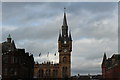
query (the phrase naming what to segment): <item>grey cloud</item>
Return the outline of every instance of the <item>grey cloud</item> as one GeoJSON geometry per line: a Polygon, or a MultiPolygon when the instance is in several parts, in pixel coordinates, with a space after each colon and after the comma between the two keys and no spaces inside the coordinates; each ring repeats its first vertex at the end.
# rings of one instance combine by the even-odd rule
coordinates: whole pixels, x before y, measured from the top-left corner
{"type": "Polygon", "coordinates": [[[33,53],[36,60],[41,61],[46,60],[46,58],[45,57],[48,51],[52,53],[53,55],[57,50],[57,42],[59,30],[61,28],[63,17],[63,10],[64,4],[67,9],[67,16],[69,29],[73,30],[72,31],[73,42],[72,63],[72,73],[75,74],[79,73],[84,74],[91,73],[100,73],[101,70],[100,65],[101,64],[97,65],[102,61],[103,52],[106,51],[109,58],[114,52],[117,52],[117,8],[116,10],[117,3],[68,3],[64,2],[66,3],[3,3],[3,13],[5,13],[3,16],[3,31],[2,33],[3,37],[3,41],[5,40],[7,36],[10,32],[18,47],[27,49],[25,50],[32,53],[33,53]],[[43,57],[39,58],[37,58],[40,52],[42,53],[43,57]],[[79,61],[79,64],[74,62],[79,61]],[[93,60],[95,64],[90,64],[93,63],[93,60]]]}
{"type": "Polygon", "coordinates": [[[96,74],[101,73],[101,66],[97,63],[99,62],[95,60],[87,61],[89,60],[84,60],[87,62],[78,62],[80,63],[76,62],[75,64],[78,66],[74,66],[74,63],[71,65],[73,65],[72,69],[74,75],[76,73],[83,74],[90,74],[88,73],[93,74],[94,74],[98,73],[96,74]],[[93,64],[93,62],[94,62],[94,63],[93,64]],[[99,67],[98,68],[98,66],[99,66],[99,67]]]}
{"type": "Polygon", "coordinates": [[[28,52],[29,52],[33,54],[35,56],[33,57],[38,57],[38,56],[40,52],[42,56],[45,56],[49,53],[47,52],[51,53],[51,55],[55,53],[56,51],[57,53],[57,41],[52,40],[50,41],[44,40],[46,41],[34,40],[21,41],[23,40],[19,41],[21,42],[16,42],[16,46],[19,48],[23,48],[23,45],[27,53],[28,52]],[[56,42],[56,44],[53,43],[56,42]],[[49,44],[49,48],[48,46],[49,44]]]}
{"type": "Polygon", "coordinates": [[[24,3],[3,3],[3,14],[4,12],[3,17],[3,24],[6,25],[6,23],[10,25],[10,24],[20,26],[22,27],[23,25],[25,28],[26,24],[28,25],[32,22],[37,23],[35,24],[39,24],[39,22],[42,22],[46,20],[47,17],[49,19],[50,18],[54,19],[52,18],[56,16],[55,15],[57,16],[59,12],[58,11],[54,12],[49,8],[48,3],[26,3],[22,2],[24,3]],[[19,23],[21,25],[16,25],[19,23]],[[11,18],[14,17],[14,19],[11,18]]]}
{"type": "Polygon", "coordinates": [[[5,21],[8,25],[8,23],[11,24],[17,25],[18,21],[20,24],[20,22],[22,23],[18,26],[22,25],[22,26],[26,24],[28,23],[26,22],[30,22],[28,24],[33,21],[35,22],[41,20],[39,19],[44,20],[42,19],[47,18],[54,17],[56,14],[56,16],[61,12],[63,12],[63,6],[68,7],[68,13],[70,13],[74,15],[79,14],[81,14],[82,9],[83,10],[87,10],[85,11],[91,12],[91,10],[93,14],[96,14],[98,12],[103,14],[103,13],[107,12],[111,12],[116,6],[114,6],[118,3],[114,4],[116,3],[90,3],[92,2],[88,3],[75,3],[77,2],[73,3],[68,2],[64,3],[57,3],[59,2],[53,3],[55,2],[47,3],[49,2],[43,3],[28,3],[30,2],[26,3],[25,2],[17,3],[5,3],[7,2],[3,3],[3,24],[5,21]],[[13,17],[15,18],[11,20],[12,17],[13,17]],[[97,8],[95,7],[96,5],[97,7],[97,8]],[[52,11],[53,9],[54,11],[54,12],[52,11]]]}
{"type": "MultiPolygon", "coordinates": [[[[11,33],[12,37],[13,35],[15,39],[18,40],[24,40],[29,39],[30,40],[39,39],[44,40],[53,39],[58,37],[59,29],[59,27],[54,25],[55,24],[52,25],[50,24],[46,26],[42,26],[38,27],[40,26],[34,27],[24,27],[18,28],[12,31],[7,32],[9,31],[5,32],[5,28],[3,28],[3,33],[4,31],[3,35],[10,33],[11,33]]],[[[7,36],[3,36],[4,41],[6,37],[7,36]]]]}
{"type": "MultiPolygon", "coordinates": [[[[77,15],[76,14],[77,18],[75,16],[75,20],[73,17],[72,19],[74,20],[70,20],[69,24],[70,23],[71,23],[70,26],[72,26],[73,34],[73,36],[77,36],[76,39],[80,38],[79,37],[79,33],[82,39],[82,37],[94,38],[99,39],[103,38],[116,39],[117,37],[117,28],[118,30],[117,23],[117,18],[116,16],[112,17],[105,18],[104,15],[105,16],[103,13],[104,16],[97,15],[94,15],[93,17],[93,14],[87,14],[84,13],[84,16],[83,14],[79,16],[77,15]],[[99,18],[95,16],[99,16],[102,18],[98,20],[97,19],[99,18]],[[111,29],[111,30],[108,29],[112,28],[111,29]],[[91,15],[91,17],[89,16],[90,15],[91,15]],[[78,20],[80,21],[77,21],[78,20]]],[[[117,14],[117,9],[116,12],[117,14]]],[[[113,15],[112,13],[111,15],[113,15]]]]}
{"type": "Polygon", "coordinates": [[[13,0],[4,0],[4,2],[118,2],[118,0],[99,0],[101,1],[97,0],[93,0],[91,1],[87,0],[83,1],[84,0],[73,0],[75,1],[71,0],[65,0],[67,1],[61,0],[62,1],[56,0],[40,0],[42,1],[36,0],[31,0],[27,1],[23,0],[19,1],[13,0]]]}

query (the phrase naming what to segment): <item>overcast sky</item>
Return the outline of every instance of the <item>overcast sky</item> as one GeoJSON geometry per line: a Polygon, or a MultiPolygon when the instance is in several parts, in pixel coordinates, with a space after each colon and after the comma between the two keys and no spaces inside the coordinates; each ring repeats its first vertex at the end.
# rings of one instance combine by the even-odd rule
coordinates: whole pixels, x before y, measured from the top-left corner
{"type": "Polygon", "coordinates": [[[64,2],[60,3],[56,2],[38,2],[34,3],[26,2],[10,2],[12,3],[7,2],[3,2],[2,5],[2,42],[6,40],[7,35],[10,33],[12,37],[15,41],[17,47],[20,48],[25,48],[26,50],[34,55],[34,59],[40,63],[48,60],[47,55],[48,51],[50,53],[49,58],[51,61],[58,62],[58,50],[57,46],[59,30],[61,29],[63,18],[64,7],[66,7],[67,18],[69,29],[72,33],[73,43],[73,49],[71,59],[72,57],[72,75],[78,74],[88,74],[88,73],[92,74],[96,74],[101,73],[101,64],[103,56],[103,53],[106,52],[108,57],[109,57],[113,56],[111,55],[118,52],[118,3],[116,2],[64,2]],[[41,51],[41,57],[38,57],[38,55],[41,51]],[[54,56],[55,51],[57,53],[57,57],[54,56]]]}

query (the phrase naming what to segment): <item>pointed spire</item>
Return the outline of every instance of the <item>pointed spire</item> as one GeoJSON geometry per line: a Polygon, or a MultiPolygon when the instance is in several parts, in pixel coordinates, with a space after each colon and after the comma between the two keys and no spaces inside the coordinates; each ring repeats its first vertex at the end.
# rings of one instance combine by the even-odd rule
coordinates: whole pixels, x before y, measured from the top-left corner
{"type": "Polygon", "coordinates": [[[64,15],[62,28],[62,37],[68,37],[68,29],[66,16],[65,9],[67,8],[64,8],[64,15]]]}
{"type": "Polygon", "coordinates": [[[107,59],[106,52],[104,52],[103,60],[102,64],[104,64],[107,59]]]}
{"type": "Polygon", "coordinates": [[[63,22],[63,26],[67,26],[67,22],[66,15],[66,11],[65,13],[66,8],[64,8],[64,17],[63,22]]]}
{"type": "Polygon", "coordinates": [[[71,29],[69,32],[69,40],[72,41],[71,33],[71,29]]]}

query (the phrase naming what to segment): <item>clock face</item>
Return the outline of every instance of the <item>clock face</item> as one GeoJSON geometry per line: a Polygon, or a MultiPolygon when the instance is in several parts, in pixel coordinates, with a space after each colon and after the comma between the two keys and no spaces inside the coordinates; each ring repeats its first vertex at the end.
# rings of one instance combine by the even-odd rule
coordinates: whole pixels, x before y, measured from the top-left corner
{"type": "Polygon", "coordinates": [[[64,49],[64,52],[67,52],[67,49],[64,49]]]}

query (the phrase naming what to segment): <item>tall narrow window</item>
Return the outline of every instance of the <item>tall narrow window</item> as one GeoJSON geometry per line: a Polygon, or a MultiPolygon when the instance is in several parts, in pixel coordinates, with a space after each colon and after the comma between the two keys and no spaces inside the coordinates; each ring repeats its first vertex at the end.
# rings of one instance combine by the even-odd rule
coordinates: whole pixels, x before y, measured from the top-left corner
{"type": "Polygon", "coordinates": [[[43,70],[39,70],[39,77],[42,78],[43,76],[43,70]]]}
{"type": "Polygon", "coordinates": [[[57,77],[58,73],[58,70],[53,70],[53,77],[57,77]]]}
{"type": "Polygon", "coordinates": [[[9,57],[5,56],[3,58],[3,63],[8,63],[8,58],[9,57]]]}
{"type": "Polygon", "coordinates": [[[16,77],[17,73],[17,69],[14,69],[14,74],[16,77]]]}
{"type": "Polygon", "coordinates": [[[18,63],[18,58],[16,57],[14,57],[14,63],[18,63]]]}
{"type": "Polygon", "coordinates": [[[14,64],[14,56],[11,56],[10,60],[11,58],[11,62],[10,63],[14,64]]]}
{"type": "Polygon", "coordinates": [[[63,57],[63,63],[66,63],[67,59],[66,57],[63,57]]]}
{"type": "Polygon", "coordinates": [[[63,67],[62,70],[63,77],[66,77],[67,75],[67,67],[63,67]]]}
{"type": "Polygon", "coordinates": [[[46,75],[47,77],[50,76],[50,69],[46,70],[46,75]]]}
{"type": "Polygon", "coordinates": [[[10,73],[13,77],[14,73],[14,68],[11,68],[10,71],[10,73]]]}
{"type": "Polygon", "coordinates": [[[6,67],[4,70],[4,75],[7,75],[8,71],[8,69],[6,67]]]}

